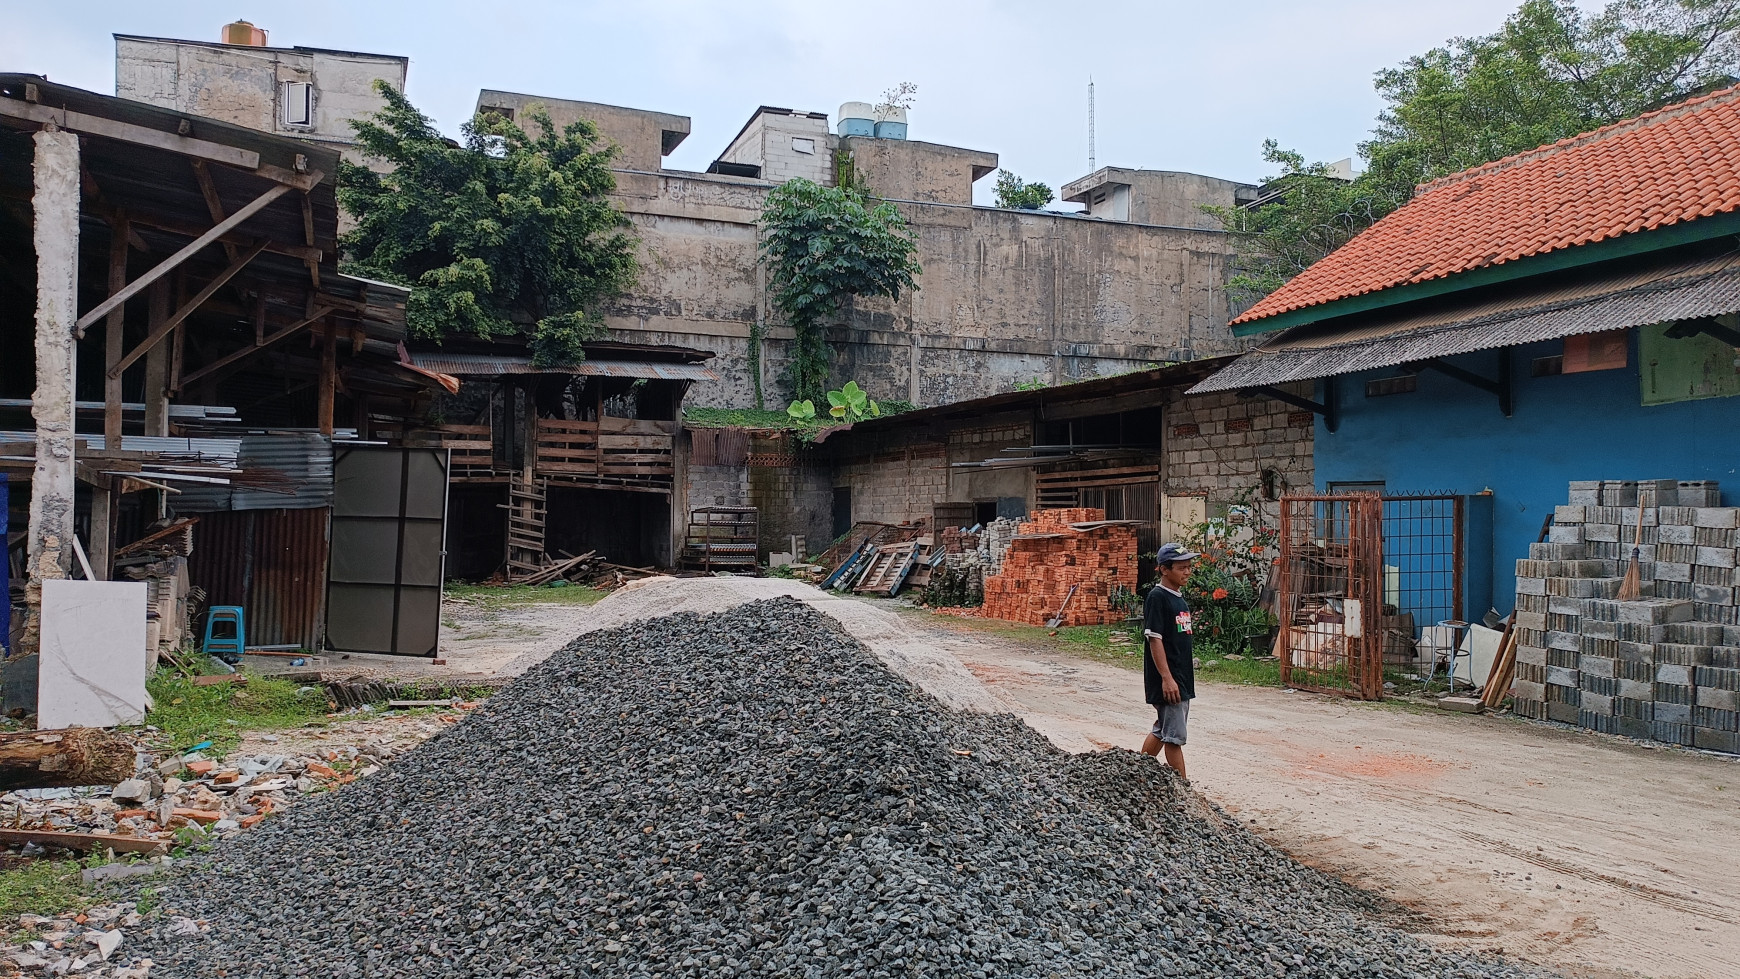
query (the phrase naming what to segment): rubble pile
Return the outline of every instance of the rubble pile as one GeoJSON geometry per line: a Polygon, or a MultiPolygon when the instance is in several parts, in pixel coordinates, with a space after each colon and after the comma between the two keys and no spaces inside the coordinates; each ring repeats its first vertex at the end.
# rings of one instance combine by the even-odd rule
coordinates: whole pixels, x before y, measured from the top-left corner
{"type": "Polygon", "coordinates": [[[1059,975],[1516,976],[1511,966],[1440,953],[1377,920],[1366,897],[1288,859],[1221,817],[1148,757],[1125,753],[1071,758],[1013,717],[951,711],[882,664],[824,615],[793,599],[771,599],[707,617],[684,613],[584,635],[455,725],[368,779],[300,806],[170,876],[154,899],[164,911],[140,943],[154,979],[225,976],[420,977],[585,975],[742,976],[1054,976],[1059,975]]]}
{"type": "Polygon", "coordinates": [[[1106,522],[1104,510],[1091,507],[1033,510],[1029,521],[1021,524],[995,574],[984,579],[982,616],[1038,626],[1057,616],[1067,626],[1110,624],[1122,620],[1127,613],[1113,601],[1115,593],[1135,591],[1138,573],[1135,521],[1106,522]]]}
{"type": "MultiPolygon", "coordinates": [[[[326,748],[314,752],[266,753],[232,756],[220,762],[196,752],[173,756],[110,788],[19,790],[0,796],[0,820],[8,829],[105,834],[146,843],[155,842],[165,849],[177,842],[176,833],[190,826],[195,835],[220,835],[255,826],[272,813],[284,811],[302,797],[350,783],[377,771],[398,749],[386,742],[326,748]]],[[[150,847],[127,847],[133,852],[150,852],[150,847]]],[[[112,840],[118,850],[125,840],[112,840]]],[[[35,853],[27,843],[26,856],[35,853]]]]}

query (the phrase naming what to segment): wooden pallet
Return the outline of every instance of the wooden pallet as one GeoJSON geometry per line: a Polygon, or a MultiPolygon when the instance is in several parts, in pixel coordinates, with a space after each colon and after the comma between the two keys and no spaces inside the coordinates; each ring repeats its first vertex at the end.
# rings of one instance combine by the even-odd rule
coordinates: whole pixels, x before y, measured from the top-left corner
{"type": "Polygon", "coordinates": [[[879,546],[853,586],[853,591],[857,593],[879,593],[891,596],[897,594],[916,562],[920,545],[916,542],[879,546]]]}

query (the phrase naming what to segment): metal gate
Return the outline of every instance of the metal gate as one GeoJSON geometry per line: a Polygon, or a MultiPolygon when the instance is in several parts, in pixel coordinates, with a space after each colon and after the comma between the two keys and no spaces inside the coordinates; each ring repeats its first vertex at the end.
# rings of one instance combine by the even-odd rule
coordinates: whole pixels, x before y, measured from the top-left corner
{"type": "Polygon", "coordinates": [[[430,657],[437,655],[441,597],[444,573],[444,537],[447,494],[448,453],[446,449],[353,446],[334,449],[334,489],[328,595],[327,645],[336,650],[430,657]]]}
{"type": "Polygon", "coordinates": [[[1295,688],[1371,700],[1382,699],[1383,529],[1383,503],[1375,493],[1315,496],[1286,496],[1280,502],[1280,551],[1282,572],[1279,599],[1281,634],[1278,652],[1283,683],[1295,688]]]}

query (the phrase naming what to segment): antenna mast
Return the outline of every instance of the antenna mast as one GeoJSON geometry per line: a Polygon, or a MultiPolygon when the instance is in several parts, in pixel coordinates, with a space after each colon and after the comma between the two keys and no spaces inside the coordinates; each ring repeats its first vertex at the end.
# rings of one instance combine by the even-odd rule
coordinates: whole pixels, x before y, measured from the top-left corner
{"type": "Polygon", "coordinates": [[[1095,97],[1093,80],[1090,75],[1088,90],[1088,135],[1089,173],[1097,171],[1095,147],[1095,97]]]}

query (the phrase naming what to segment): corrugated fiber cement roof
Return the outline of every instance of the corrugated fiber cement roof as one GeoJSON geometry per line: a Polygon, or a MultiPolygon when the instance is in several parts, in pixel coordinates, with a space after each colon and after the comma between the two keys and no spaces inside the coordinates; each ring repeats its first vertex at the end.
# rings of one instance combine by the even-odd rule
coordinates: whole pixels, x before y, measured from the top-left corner
{"type": "Polygon", "coordinates": [[[1572,336],[1740,312],[1740,252],[1711,259],[1645,267],[1623,275],[1522,293],[1399,318],[1380,318],[1365,326],[1350,328],[1296,327],[1258,346],[1189,390],[1191,394],[1247,389],[1349,374],[1468,353],[1572,336]]]}

